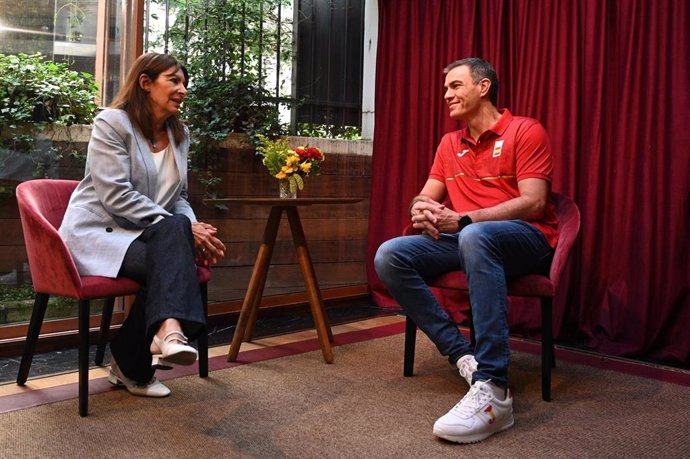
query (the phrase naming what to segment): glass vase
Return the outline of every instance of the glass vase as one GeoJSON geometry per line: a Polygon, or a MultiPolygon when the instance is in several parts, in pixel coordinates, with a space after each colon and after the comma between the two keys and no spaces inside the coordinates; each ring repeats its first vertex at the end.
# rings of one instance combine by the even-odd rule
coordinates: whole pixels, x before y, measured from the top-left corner
{"type": "Polygon", "coordinates": [[[279,180],[279,194],[280,198],[287,199],[293,199],[297,198],[297,188],[296,185],[294,191],[291,191],[290,184],[289,180],[279,180]]]}

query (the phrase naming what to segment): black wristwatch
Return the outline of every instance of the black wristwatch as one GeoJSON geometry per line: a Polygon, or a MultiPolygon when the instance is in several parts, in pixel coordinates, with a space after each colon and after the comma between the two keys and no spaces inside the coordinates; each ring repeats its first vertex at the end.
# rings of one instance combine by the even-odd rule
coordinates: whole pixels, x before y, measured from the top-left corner
{"type": "Polygon", "coordinates": [[[462,231],[465,227],[473,223],[472,219],[467,215],[462,215],[458,220],[458,232],[462,231]]]}

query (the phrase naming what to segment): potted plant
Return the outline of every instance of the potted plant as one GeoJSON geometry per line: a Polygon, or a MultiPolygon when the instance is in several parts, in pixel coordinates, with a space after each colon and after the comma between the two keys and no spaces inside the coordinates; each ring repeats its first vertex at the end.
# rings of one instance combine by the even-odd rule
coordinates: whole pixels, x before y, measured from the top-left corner
{"type": "Polygon", "coordinates": [[[36,177],[49,177],[54,175],[54,169],[63,154],[50,140],[56,129],[74,124],[87,124],[92,122],[97,107],[95,103],[97,88],[93,76],[87,73],[71,71],[65,63],[52,62],[39,53],[30,55],[20,54],[14,55],[0,55],[0,182],[4,183],[3,190],[5,195],[13,191],[12,184],[36,177]]]}

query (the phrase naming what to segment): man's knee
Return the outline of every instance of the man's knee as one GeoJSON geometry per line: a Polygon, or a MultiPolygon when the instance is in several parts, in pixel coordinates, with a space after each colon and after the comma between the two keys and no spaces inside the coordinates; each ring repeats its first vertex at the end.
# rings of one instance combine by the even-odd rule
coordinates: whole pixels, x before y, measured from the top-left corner
{"type": "Polygon", "coordinates": [[[398,237],[384,242],[378,249],[374,259],[374,267],[380,279],[385,283],[388,281],[394,281],[399,275],[400,271],[405,269],[409,265],[406,253],[407,247],[404,238],[398,237]]]}
{"type": "Polygon", "coordinates": [[[492,238],[491,232],[485,230],[481,224],[473,224],[468,226],[460,233],[459,240],[459,255],[462,261],[464,271],[468,274],[476,268],[483,266],[485,261],[490,259],[494,259],[496,255],[492,238]]]}
{"type": "Polygon", "coordinates": [[[476,224],[469,225],[462,230],[459,236],[458,244],[461,255],[485,250],[491,243],[491,238],[489,233],[485,231],[482,224],[478,223],[476,224]]]}
{"type": "Polygon", "coordinates": [[[391,242],[390,240],[385,242],[379,246],[374,258],[374,267],[376,272],[381,279],[385,281],[390,265],[390,261],[394,253],[391,242]]]}

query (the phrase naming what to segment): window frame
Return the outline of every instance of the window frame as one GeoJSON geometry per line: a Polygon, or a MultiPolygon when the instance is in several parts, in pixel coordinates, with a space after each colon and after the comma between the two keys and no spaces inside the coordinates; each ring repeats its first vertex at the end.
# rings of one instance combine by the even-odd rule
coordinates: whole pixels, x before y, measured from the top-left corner
{"type": "MultiPolygon", "coordinates": [[[[145,0],[123,1],[121,15],[123,21],[119,26],[121,31],[119,65],[120,70],[119,78],[123,82],[127,72],[136,58],[143,53],[144,11],[145,0]]],[[[97,97],[97,104],[102,106],[109,102],[106,97],[109,57],[108,52],[111,42],[108,33],[111,25],[109,12],[115,0],[106,0],[98,3],[96,56],[94,76],[99,87],[99,93],[97,97]]],[[[45,320],[41,329],[39,340],[49,340],[75,334],[78,327],[77,316],[45,320]]],[[[24,341],[28,330],[28,322],[0,325],[0,356],[8,352],[6,345],[24,341]]],[[[125,317],[122,306],[118,309],[117,304],[111,321],[114,326],[121,324],[125,317]]],[[[99,327],[101,314],[92,314],[90,320],[91,327],[99,327]]]]}
{"type": "MultiPolygon", "coordinates": [[[[122,1],[122,17],[120,46],[121,52],[119,60],[119,80],[124,81],[127,72],[136,58],[143,53],[144,17],[145,0],[137,0],[130,2],[122,1]]],[[[111,26],[109,12],[112,6],[112,2],[117,0],[107,0],[99,4],[97,24],[97,49],[94,75],[99,87],[98,105],[103,106],[108,105],[107,88],[108,69],[110,62],[108,50],[112,42],[108,33],[111,26]]]]}

